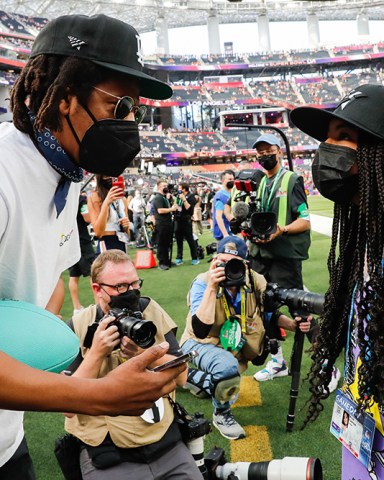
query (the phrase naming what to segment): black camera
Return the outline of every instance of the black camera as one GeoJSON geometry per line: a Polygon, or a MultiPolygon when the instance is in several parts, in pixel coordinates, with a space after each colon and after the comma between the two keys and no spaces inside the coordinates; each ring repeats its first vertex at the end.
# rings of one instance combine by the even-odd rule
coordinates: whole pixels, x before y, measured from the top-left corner
{"type": "Polygon", "coordinates": [[[217,243],[215,242],[212,243],[207,245],[206,247],[206,251],[207,255],[212,255],[217,252],[217,243]]]}
{"type": "Polygon", "coordinates": [[[115,310],[110,310],[109,315],[115,317],[115,320],[109,324],[109,326],[116,325],[121,337],[126,336],[132,340],[137,345],[142,348],[148,348],[155,343],[155,336],[157,332],[157,328],[153,322],[148,320],[142,320],[142,312],[132,312],[127,309],[113,309],[115,310]]]}
{"type": "Polygon", "coordinates": [[[178,193],[178,189],[177,185],[173,184],[167,184],[169,185],[165,188],[167,188],[167,192],[165,193],[171,193],[173,195],[177,195],[178,193]]]}
{"type": "Polygon", "coordinates": [[[235,198],[235,202],[232,208],[232,212],[235,218],[231,222],[231,229],[232,233],[236,234],[241,232],[252,241],[257,239],[266,240],[277,230],[277,216],[272,212],[263,212],[260,200],[257,195],[258,189],[261,181],[265,174],[260,170],[242,170],[237,176],[235,180],[235,186],[239,192],[235,198]]]}
{"type": "Polygon", "coordinates": [[[211,422],[204,418],[204,414],[199,412],[195,413],[194,415],[190,415],[180,404],[176,403],[174,404],[175,412],[175,417],[179,427],[182,439],[187,446],[194,459],[197,466],[202,474],[203,478],[207,478],[207,470],[204,461],[204,440],[206,435],[211,432],[211,422]]]}
{"type": "Polygon", "coordinates": [[[239,286],[245,285],[246,279],[246,267],[243,261],[239,259],[234,258],[226,262],[220,263],[216,266],[220,267],[224,267],[225,279],[220,285],[224,287],[239,286]]]}
{"type": "Polygon", "coordinates": [[[303,312],[304,314],[313,313],[318,315],[322,314],[324,303],[324,295],[314,293],[297,289],[288,289],[280,288],[276,283],[268,283],[264,296],[264,309],[267,311],[273,311],[277,309],[282,305],[286,305],[291,312],[296,312],[298,313],[303,312]]]}
{"type": "MultiPolygon", "coordinates": [[[[153,322],[149,320],[143,320],[141,311],[133,312],[127,309],[118,309],[116,308],[109,311],[108,316],[112,316],[116,318],[107,326],[109,327],[113,325],[117,326],[120,337],[126,336],[132,340],[137,345],[142,348],[148,348],[155,343],[155,336],[157,332],[157,328],[153,322]]],[[[84,345],[86,348],[90,348],[92,344],[94,334],[99,324],[97,321],[88,327],[88,330],[84,340],[84,345]]],[[[119,345],[115,348],[118,349],[119,345]]]]}
{"type": "Polygon", "coordinates": [[[205,466],[207,470],[207,480],[289,480],[294,478],[296,480],[323,480],[322,466],[319,458],[305,457],[286,457],[281,460],[274,460],[263,462],[247,462],[227,463],[224,450],[215,446],[205,458],[205,466]]]}
{"type": "Polygon", "coordinates": [[[206,418],[205,420],[204,414],[200,412],[197,412],[193,415],[186,415],[181,423],[178,419],[178,422],[183,441],[187,443],[195,439],[202,437],[211,432],[211,424],[206,418]]]}

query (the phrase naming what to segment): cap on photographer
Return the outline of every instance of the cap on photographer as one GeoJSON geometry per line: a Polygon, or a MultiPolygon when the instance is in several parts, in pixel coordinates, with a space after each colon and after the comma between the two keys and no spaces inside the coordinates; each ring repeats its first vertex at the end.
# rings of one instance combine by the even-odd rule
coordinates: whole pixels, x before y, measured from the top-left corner
{"type": "MultiPolygon", "coordinates": [[[[275,214],[277,223],[276,232],[270,235],[267,239],[251,238],[250,249],[250,255],[251,265],[254,270],[264,275],[267,281],[276,283],[283,288],[296,288],[302,290],[304,286],[302,274],[302,261],[308,259],[310,243],[310,220],[306,193],[305,192],[303,178],[295,173],[284,168],[281,164],[283,156],[280,139],[275,135],[268,133],[259,136],[253,145],[257,152],[257,158],[266,175],[261,179],[257,193],[261,211],[275,214]]],[[[289,373],[280,347],[277,355],[273,356],[264,369],[256,373],[255,377],[258,381],[269,380],[289,373]]]]}
{"type": "MultiPolygon", "coordinates": [[[[208,271],[199,275],[194,279],[188,295],[189,311],[184,332],[180,341],[184,354],[196,349],[199,355],[192,363],[195,368],[188,371],[188,380],[186,387],[197,396],[211,396],[213,405],[213,424],[225,438],[234,439],[245,438],[245,431],[232,414],[231,407],[236,401],[240,386],[240,375],[247,367],[249,361],[260,365],[264,360],[268,347],[265,343],[265,330],[276,333],[281,327],[294,331],[297,326],[296,322],[277,311],[263,313],[262,297],[266,287],[266,281],[264,277],[250,269],[247,262],[248,250],[246,243],[241,238],[234,236],[227,236],[219,242],[216,255],[212,261],[208,271]]],[[[310,323],[306,321],[299,325],[301,330],[308,331],[310,323]]]]}
{"type": "MultiPolygon", "coordinates": [[[[92,289],[98,304],[90,306],[72,317],[71,326],[80,339],[81,350],[73,365],[73,376],[88,378],[102,377],[126,360],[137,356],[149,342],[150,336],[157,344],[165,340],[170,344],[169,353],[150,367],[164,362],[180,354],[178,343],[175,336],[177,326],[162,307],[151,298],[141,296],[141,289],[143,282],[139,277],[131,259],[123,251],[111,249],[99,255],[93,263],[91,273],[92,289]],[[155,336],[149,334],[149,330],[139,325],[140,320],[150,321],[156,328],[155,336]],[[141,327],[145,330],[142,336],[143,342],[134,341],[141,327]],[[122,336],[121,328],[116,325],[115,314],[124,327],[122,336]]],[[[154,478],[151,469],[161,465],[163,479],[171,473],[180,475],[188,471],[188,478],[203,479],[191,454],[186,446],[182,441],[178,426],[175,421],[173,407],[167,397],[160,397],[153,406],[139,417],[118,416],[110,417],[104,416],[68,415],[64,426],[68,432],[82,441],[80,452],[80,468],[97,474],[98,478],[125,478],[135,480],[139,478],[154,478]]],[[[186,370],[177,379],[178,385],[184,385],[186,378],[186,370]]],[[[172,392],[171,397],[176,398],[172,392]]]]}

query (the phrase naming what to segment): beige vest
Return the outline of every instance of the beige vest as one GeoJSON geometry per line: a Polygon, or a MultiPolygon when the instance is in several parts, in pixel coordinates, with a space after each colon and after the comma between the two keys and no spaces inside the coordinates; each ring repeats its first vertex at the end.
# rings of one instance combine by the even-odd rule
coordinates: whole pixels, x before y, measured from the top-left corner
{"type": "MultiPolygon", "coordinates": [[[[122,448],[133,448],[151,444],[160,440],[168,429],[174,418],[173,409],[167,398],[163,398],[164,406],[164,414],[160,422],[152,424],[145,421],[140,417],[126,416],[100,416],[78,415],[65,419],[65,430],[89,445],[98,447],[109,433],[115,445],[122,448]]],[[[143,318],[154,322],[157,328],[156,343],[164,341],[166,333],[172,330],[176,332],[176,325],[166,312],[162,309],[158,303],[151,299],[149,304],[143,313],[143,318]]],[[[89,325],[93,323],[96,317],[96,306],[92,305],[73,317],[75,333],[80,337],[80,345],[82,345],[89,325]]],[[[122,361],[118,350],[114,350],[110,356],[105,359],[99,373],[99,377],[103,377],[110,371],[117,367],[122,361]]],[[[81,347],[81,352],[83,357],[87,354],[88,348],[81,347]]],[[[171,397],[174,399],[174,392],[171,397]]]]}
{"type": "MultiPolygon", "coordinates": [[[[266,281],[263,276],[251,270],[254,284],[255,293],[246,293],[246,324],[247,332],[243,333],[246,343],[240,352],[232,352],[239,359],[239,363],[249,361],[260,355],[263,350],[263,343],[265,331],[261,316],[262,310],[261,311],[262,300],[257,301],[257,297],[261,299],[266,287],[266,281]]],[[[222,298],[216,298],[215,315],[214,322],[207,337],[203,339],[196,337],[193,331],[191,315],[190,310],[188,314],[186,326],[180,341],[181,346],[187,339],[193,339],[200,343],[207,343],[216,345],[221,347],[220,340],[220,330],[227,318],[225,312],[222,298]]],[[[196,279],[206,282],[208,272],[198,275],[196,279]]],[[[188,304],[190,307],[189,295],[188,293],[188,304]]],[[[247,275],[247,285],[249,285],[249,280],[247,275]]]]}

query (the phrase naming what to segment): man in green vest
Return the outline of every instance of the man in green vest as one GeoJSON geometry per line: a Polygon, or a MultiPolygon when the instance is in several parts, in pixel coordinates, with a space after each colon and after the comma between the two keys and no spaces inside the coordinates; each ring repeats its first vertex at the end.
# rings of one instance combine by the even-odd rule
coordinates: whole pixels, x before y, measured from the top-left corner
{"type": "MultiPolygon", "coordinates": [[[[257,272],[265,276],[267,281],[276,283],[283,288],[292,288],[303,289],[302,268],[302,261],[307,259],[310,242],[310,221],[306,194],[302,177],[282,167],[281,160],[283,155],[279,138],[272,134],[263,134],[256,141],[252,147],[256,149],[258,160],[266,174],[261,181],[258,190],[258,198],[263,212],[274,212],[277,219],[277,230],[266,239],[254,239],[250,245],[251,266],[257,272]]],[[[282,354],[282,350],[280,346],[278,353],[272,357],[263,370],[256,373],[254,377],[258,382],[272,379],[276,377],[288,375],[288,369],[282,354]]]]}

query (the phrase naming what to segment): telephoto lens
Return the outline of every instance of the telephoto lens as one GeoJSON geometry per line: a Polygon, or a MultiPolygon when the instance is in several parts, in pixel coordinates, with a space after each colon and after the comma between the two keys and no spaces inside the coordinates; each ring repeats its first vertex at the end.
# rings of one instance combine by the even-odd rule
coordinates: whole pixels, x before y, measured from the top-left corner
{"type": "Polygon", "coordinates": [[[322,466],[319,458],[291,457],[286,457],[281,460],[274,460],[267,462],[249,462],[227,463],[217,466],[215,473],[217,479],[227,480],[233,478],[240,480],[323,480],[322,466]]]}

